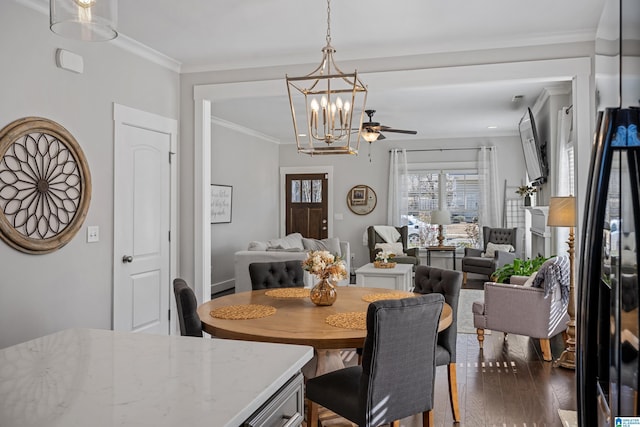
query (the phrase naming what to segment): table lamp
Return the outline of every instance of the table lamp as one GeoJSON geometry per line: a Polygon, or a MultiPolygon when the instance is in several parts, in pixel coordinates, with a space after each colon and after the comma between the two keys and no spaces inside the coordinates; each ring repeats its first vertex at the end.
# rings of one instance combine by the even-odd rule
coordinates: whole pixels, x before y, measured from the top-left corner
{"type": "Polygon", "coordinates": [[[438,246],[440,247],[444,246],[443,243],[444,239],[443,230],[443,226],[451,224],[451,216],[448,210],[436,210],[431,213],[431,223],[438,225],[439,232],[438,237],[438,246]]]}
{"type": "Polygon", "coordinates": [[[567,323],[567,335],[566,348],[554,365],[570,369],[575,369],[575,336],[576,338],[575,323],[574,288],[574,228],[576,224],[576,219],[575,198],[572,196],[565,197],[551,197],[549,205],[549,213],[547,225],[553,227],[569,227],[568,247],[570,275],[570,289],[568,306],[567,311],[570,319],[567,323]]]}

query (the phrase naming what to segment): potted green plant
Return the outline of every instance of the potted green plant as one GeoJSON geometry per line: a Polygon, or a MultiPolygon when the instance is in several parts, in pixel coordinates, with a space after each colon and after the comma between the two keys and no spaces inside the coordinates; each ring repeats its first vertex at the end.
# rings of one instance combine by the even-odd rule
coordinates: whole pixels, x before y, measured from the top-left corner
{"type": "Polygon", "coordinates": [[[531,206],[531,196],[536,193],[537,189],[534,187],[526,185],[522,185],[524,186],[519,186],[517,190],[516,191],[517,194],[524,198],[524,205],[527,206],[531,206]]]}
{"type": "Polygon", "coordinates": [[[492,276],[492,280],[499,283],[507,283],[508,279],[513,275],[522,276],[529,276],[539,269],[548,258],[541,256],[539,256],[533,259],[525,259],[515,258],[513,262],[496,269],[492,276]]]}

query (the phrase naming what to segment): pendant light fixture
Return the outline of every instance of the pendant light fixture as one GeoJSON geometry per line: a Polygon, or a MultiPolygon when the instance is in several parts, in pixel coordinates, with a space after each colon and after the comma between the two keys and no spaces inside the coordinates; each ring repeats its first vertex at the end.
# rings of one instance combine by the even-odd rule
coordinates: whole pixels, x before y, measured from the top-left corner
{"type": "Polygon", "coordinates": [[[86,41],[105,41],[114,39],[118,34],[116,29],[117,25],[117,0],[50,0],[50,29],[55,33],[65,37],[86,41]]]}
{"type": "Polygon", "coordinates": [[[336,65],[333,56],[335,50],[331,44],[330,23],[330,0],[327,0],[327,22],[326,45],[322,50],[322,60],[319,66],[309,74],[301,77],[286,77],[289,98],[298,152],[313,155],[338,154],[358,154],[361,129],[367,94],[367,86],[358,78],[357,70],[349,74],[343,73],[336,65]],[[353,124],[354,114],[357,120],[353,124]]]}

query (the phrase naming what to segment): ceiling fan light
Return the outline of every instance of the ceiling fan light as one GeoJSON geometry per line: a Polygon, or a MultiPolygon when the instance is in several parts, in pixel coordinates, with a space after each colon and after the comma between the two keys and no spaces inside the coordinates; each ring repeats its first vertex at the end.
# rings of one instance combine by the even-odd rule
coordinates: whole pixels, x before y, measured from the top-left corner
{"type": "Polygon", "coordinates": [[[118,35],[117,30],[117,0],[50,0],[50,29],[55,33],[68,38],[76,39],[86,41],[105,41],[114,39],[118,35]]]}
{"type": "Polygon", "coordinates": [[[370,143],[374,142],[379,138],[380,134],[379,132],[373,131],[369,131],[365,130],[361,132],[361,134],[364,140],[370,143]]]}

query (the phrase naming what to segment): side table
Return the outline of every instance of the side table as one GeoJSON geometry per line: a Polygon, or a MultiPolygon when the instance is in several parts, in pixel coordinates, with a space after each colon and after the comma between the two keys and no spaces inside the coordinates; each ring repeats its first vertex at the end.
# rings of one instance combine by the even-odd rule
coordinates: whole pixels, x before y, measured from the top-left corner
{"type": "Polygon", "coordinates": [[[372,287],[393,289],[405,291],[409,291],[412,287],[412,281],[413,265],[397,263],[394,268],[378,268],[374,267],[373,263],[369,263],[355,270],[356,276],[356,285],[362,287],[372,287]]]}
{"type": "Polygon", "coordinates": [[[453,270],[456,270],[456,252],[457,246],[435,246],[428,246],[424,248],[427,253],[427,264],[431,266],[431,252],[451,252],[453,257],[453,270]]]}

